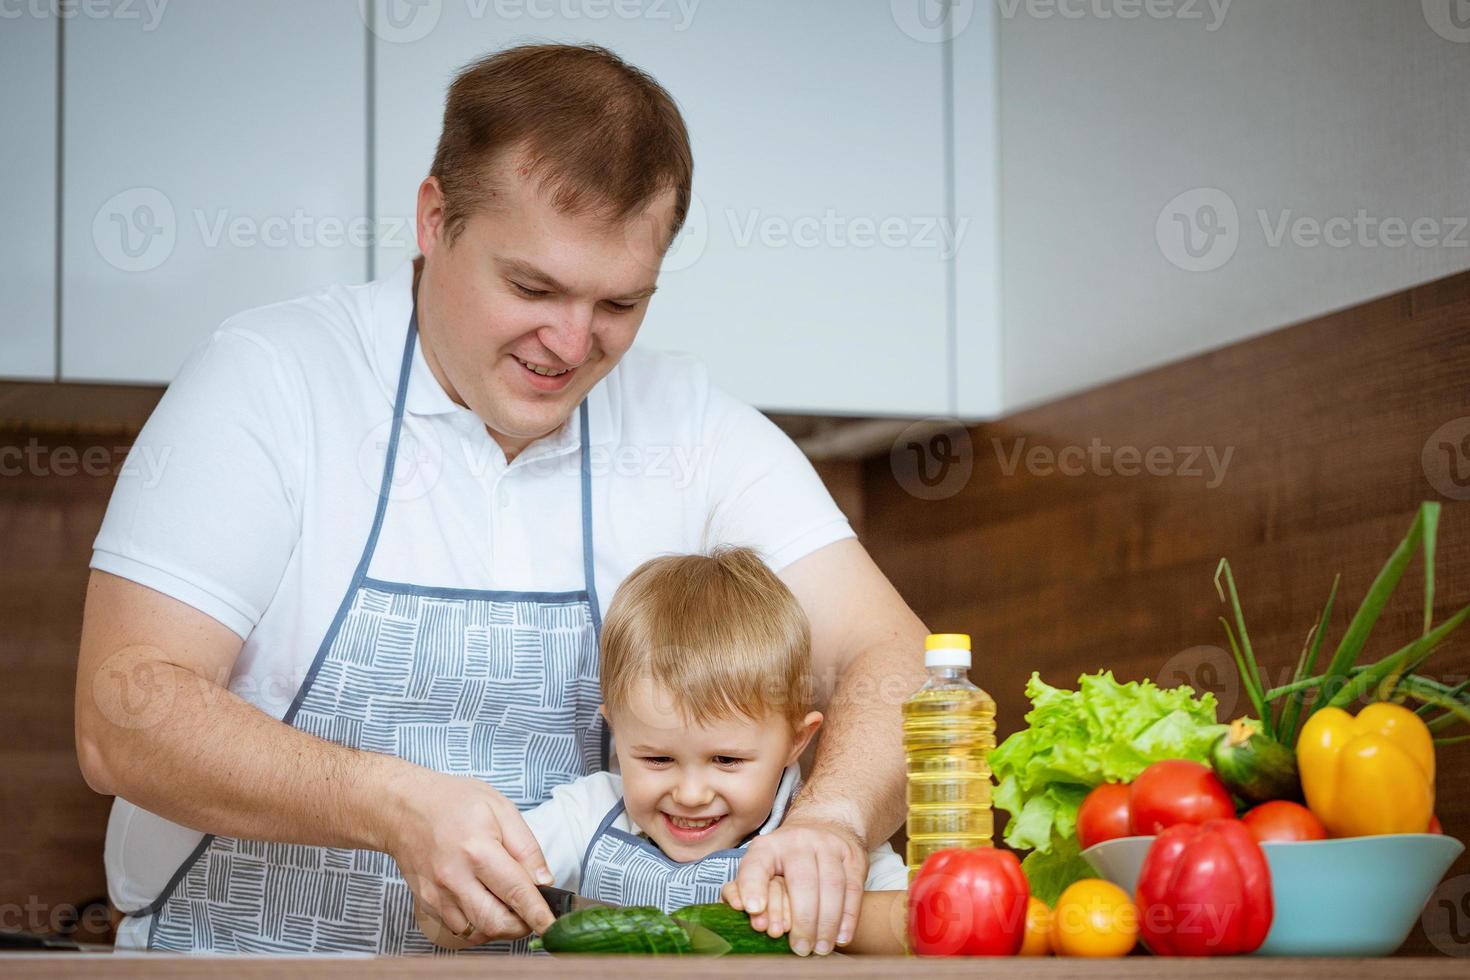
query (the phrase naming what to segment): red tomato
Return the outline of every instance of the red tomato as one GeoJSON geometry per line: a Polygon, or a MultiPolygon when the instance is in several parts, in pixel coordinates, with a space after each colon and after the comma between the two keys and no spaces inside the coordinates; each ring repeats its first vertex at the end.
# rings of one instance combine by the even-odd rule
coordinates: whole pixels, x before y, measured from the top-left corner
{"type": "Polygon", "coordinates": [[[1426,832],[1433,834],[1443,834],[1442,826],[1437,815],[1432,815],[1426,832]]]}
{"type": "Polygon", "coordinates": [[[1273,800],[1261,804],[1246,812],[1241,819],[1257,842],[1274,842],[1322,840],[1327,838],[1327,833],[1321,821],[1304,805],[1285,800],[1273,800]]]}
{"type": "Polygon", "coordinates": [[[1153,835],[1174,824],[1200,824],[1209,819],[1234,819],[1235,809],[1228,790],[1211,769],[1199,763],[1187,760],[1172,759],[1156,762],[1145,769],[1133,782],[1130,789],[1130,829],[1133,834],[1153,835]]]}
{"type": "Polygon", "coordinates": [[[1128,784],[1106,783],[1096,787],[1087,795],[1078,811],[1077,828],[1080,843],[1084,849],[1104,841],[1130,835],[1129,789],[1128,784]]]}
{"type": "Polygon", "coordinates": [[[930,854],[909,886],[908,929],[911,949],[915,954],[933,956],[982,955],[1012,956],[1018,954],[1026,935],[1027,908],[1030,896],[1028,884],[1015,853],[990,847],[967,849],[947,849],[930,854]]]}

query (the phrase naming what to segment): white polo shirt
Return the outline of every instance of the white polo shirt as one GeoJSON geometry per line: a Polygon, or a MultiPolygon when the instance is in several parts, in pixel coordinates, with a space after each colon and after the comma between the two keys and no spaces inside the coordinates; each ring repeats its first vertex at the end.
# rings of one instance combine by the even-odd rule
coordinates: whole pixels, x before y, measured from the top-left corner
{"type": "MultiPolygon", "coordinates": [[[[229,687],[277,719],[291,704],[351,579],[373,520],[411,308],[412,265],[407,261],[388,278],[359,286],[337,286],[233,316],[193,353],[138,436],[95,541],[91,567],[143,584],[200,610],[237,633],[244,641],[229,687]]],[[[691,357],[635,348],[588,394],[596,591],[604,611],[620,582],[642,561],[660,554],[699,552],[726,543],[754,546],[775,571],[853,532],[805,457],[767,418],[712,385],[703,366],[691,357]]],[[[393,491],[369,575],[379,579],[441,587],[528,591],[574,591],[584,587],[580,508],[580,423],[576,413],[556,432],[532,444],[511,462],[472,412],[453,403],[415,347],[393,491]]],[[[111,898],[122,909],[150,903],[201,836],[118,800],[109,823],[106,858],[111,898]]]]}

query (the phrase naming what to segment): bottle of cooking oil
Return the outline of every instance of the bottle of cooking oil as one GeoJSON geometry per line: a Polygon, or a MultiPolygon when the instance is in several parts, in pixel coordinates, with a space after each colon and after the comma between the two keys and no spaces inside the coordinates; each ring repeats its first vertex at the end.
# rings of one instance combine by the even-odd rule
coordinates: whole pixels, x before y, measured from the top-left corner
{"type": "Polygon", "coordinates": [[[995,704],[990,696],[968,680],[972,642],[967,634],[934,634],[927,636],[925,662],[930,675],[925,684],[902,704],[903,729],[907,766],[907,863],[911,880],[929,853],[948,848],[972,848],[992,845],[991,773],[987,755],[995,747],[994,726],[995,704]]]}

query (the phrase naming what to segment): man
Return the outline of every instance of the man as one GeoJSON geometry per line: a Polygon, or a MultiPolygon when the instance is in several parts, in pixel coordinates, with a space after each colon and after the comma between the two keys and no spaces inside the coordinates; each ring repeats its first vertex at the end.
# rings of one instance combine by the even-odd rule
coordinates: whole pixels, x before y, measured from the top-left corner
{"type": "Polygon", "coordinates": [[[659,262],[689,207],[692,166],[686,130],[671,97],[651,79],[601,48],[547,45],[511,49],[469,67],[451,85],[438,152],[417,199],[420,259],[375,284],[330,289],[232,317],[190,358],[137,441],[170,460],[154,486],[121,477],[96,542],[81,645],[76,712],[80,765],[93,788],[117,796],[107,838],[111,897],[126,914],[121,945],[199,951],[429,951],[430,943],[413,925],[413,903],[469,943],[516,939],[551,922],[535,886],[545,862],[520,813],[611,758],[598,715],[598,601],[646,557],[734,542],[756,546],[797,596],[811,621],[818,692],[830,719],[806,786],[779,829],[751,843],[737,883],[755,913],[771,876],[783,875],[793,896],[793,949],[826,953],[853,932],[868,851],[901,822],[903,771],[896,702],[923,681],[917,655],[925,630],[868,558],[804,458],[766,419],[717,390],[691,359],[629,350],[655,290],[659,262]]]}

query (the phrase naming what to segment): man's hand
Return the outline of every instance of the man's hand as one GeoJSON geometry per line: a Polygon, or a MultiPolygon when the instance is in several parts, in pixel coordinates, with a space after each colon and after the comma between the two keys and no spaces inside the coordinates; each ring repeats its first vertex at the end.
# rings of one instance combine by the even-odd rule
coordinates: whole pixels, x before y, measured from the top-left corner
{"type": "MultiPolygon", "coordinates": [[[[516,807],[494,788],[474,778],[453,776],[418,768],[393,784],[389,811],[395,813],[384,835],[385,848],[394,858],[417,901],[420,922],[441,923],[456,940],[452,945],[478,945],[492,940],[517,938],[547,929],[555,919],[535,885],[553,881],[537,842],[516,807]]],[[[448,936],[430,934],[429,938],[445,946],[448,936]]]]}
{"type": "Polygon", "coordinates": [[[840,822],[794,817],[767,834],[758,837],[748,845],[732,889],[726,889],[726,902],[749,913],[753,929],[769,932],[768,904],[773,878],[784,877],[788,908],[777,912],[785,914],[792,950],[799,955],[831,953],[835,944],[846,945],[855,933],[867,871],[867,855],[855,831],[840,822]]]}

